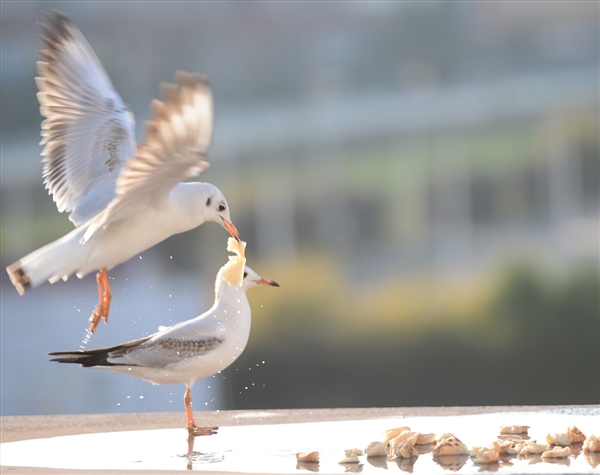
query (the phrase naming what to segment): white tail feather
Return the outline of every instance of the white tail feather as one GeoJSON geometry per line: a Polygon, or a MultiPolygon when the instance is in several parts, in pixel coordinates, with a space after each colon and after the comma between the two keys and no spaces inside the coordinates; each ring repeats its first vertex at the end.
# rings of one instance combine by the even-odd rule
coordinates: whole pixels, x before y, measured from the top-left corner
{"type": "Polygon", "coordinates": [[[61,238],[33,252],[7,267],[9,277],[21,295],[30,289],[38,286],[47,281],[53,283],[60,279],[66,280],[71,275],[79,270],[84,255],[88,250],[78,242],[85,231],[85,227],[79,227],[61,238]]]}

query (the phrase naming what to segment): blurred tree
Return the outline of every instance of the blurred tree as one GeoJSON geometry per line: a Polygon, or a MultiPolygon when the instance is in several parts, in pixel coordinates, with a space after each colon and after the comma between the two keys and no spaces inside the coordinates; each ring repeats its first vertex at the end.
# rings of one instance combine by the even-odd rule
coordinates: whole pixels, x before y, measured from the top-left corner
{"type": "MultiPolygon", "coordinates": [[[[303,297],[272,308],[250,339],[250,344],[237,365],[227,373],[228,394],[234,395],[228,405],[237,408],[279,408],[302,407],[458,405],[592,404],[600,402],[600,349],[597,342],[600,331],[600,277],[597,271],[577,271],[563,281],[551,281],[529,267],[512,269],[498,286],[495,297],[479,307],[474,317],[458,322],[450,317],[435,319],[437,323],[421,334],[402,330],[403,325],[381,331],[351,332],[354,318],[369,319],[371,315],[330,315],[334,308],[326,304],[327,292],[317,286],[302,289],[303,297]],[[267,335],[256,334],[267,327],[267,335]]],[[[411,318],[422,319],[424,315],[416,314],[411,318]]]]}

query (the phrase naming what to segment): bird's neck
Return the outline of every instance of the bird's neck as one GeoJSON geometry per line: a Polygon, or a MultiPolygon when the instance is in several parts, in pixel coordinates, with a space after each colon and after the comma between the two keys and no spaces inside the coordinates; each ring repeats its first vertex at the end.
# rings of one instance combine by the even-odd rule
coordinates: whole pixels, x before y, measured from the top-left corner
{"type": "Polygon", "coordinates": [[[231,328],[234,326],[239,327],[249,327],[251,318],[251,309],[245,292],[237,286],[231,286],[223,281],[224,286],[217,287],[216,298],[211,313],[215,319],[219,321],[224,327],[231,328]]]}

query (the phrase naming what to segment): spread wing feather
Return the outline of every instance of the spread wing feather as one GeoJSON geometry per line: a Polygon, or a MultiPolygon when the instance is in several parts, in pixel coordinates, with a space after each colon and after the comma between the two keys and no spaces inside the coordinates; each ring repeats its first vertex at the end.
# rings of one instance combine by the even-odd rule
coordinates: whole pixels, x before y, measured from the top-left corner
{"type": "Polygon", "coordinates": [[[107,75],[95,54],[79,30],[64,14],[53,12],[48,14],[48,25],[40,24],[42,42],[45,49],[39,53],[37,85],[41,114],[46,118],[42,123],[41,144],[46,146],[42,152],[44,184],[52,195],[60,212],[71,211],[69,218],[78,226],[101,211],[114,198],[114,184],[125,161],[136,154],[133,116],[113,87],[107,75]],[[93,203],[87,198],[94,194],[93,203]]]}
{"type": "Polygon", "coordinates": [[[126,162],[116,181],[116,196],[106,209],[88,228],[84,237],[84,241],[88,240],[94,232],[105,225],[126,218],[137,211],[167,199],[174,186],[188,177],[197,176],[205,170],[209,164],[203,160],[212,135],[213,112],[211,91],[205,76],[199,74],[176,71],[175,76],[178,84],[163,84],[161,88],[164,101],[154,100],[151,105],[151,121],[145,123],[145,143],[138,145],[137,155],[126,162]]]}

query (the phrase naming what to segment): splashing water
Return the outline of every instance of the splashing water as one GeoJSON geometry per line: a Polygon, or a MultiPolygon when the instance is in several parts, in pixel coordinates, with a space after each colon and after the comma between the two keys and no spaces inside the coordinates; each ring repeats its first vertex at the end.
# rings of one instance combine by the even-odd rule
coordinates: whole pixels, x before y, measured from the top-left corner
{"type": "Polygon", "coordinates": [[[80,345],[80,348],[85,349],[85,348],[89,342],[93,334],[90,330],[88,326],[85,330],[86,333],[83,339],[82,340],[82,345],[80,345]]]}

